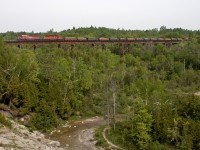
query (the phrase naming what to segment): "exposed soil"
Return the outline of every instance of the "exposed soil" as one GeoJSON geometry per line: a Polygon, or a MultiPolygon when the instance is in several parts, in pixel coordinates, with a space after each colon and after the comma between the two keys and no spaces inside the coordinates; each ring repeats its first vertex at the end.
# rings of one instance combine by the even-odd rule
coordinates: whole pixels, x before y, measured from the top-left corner
{"type": "MultiPolygon", "coordinates": [[[[51,134],[45,136],[41,133],[37,131],[31,132],[24,126],[12,121],[12,129],[10,129],[6,127],[1,126],[0,129],[0,150],[20,149],[28,150],[31,149],[36,150],[40,149],[51,150],[65,150],[63,149],[70,150],[103,150],[103,148],[95,146],[97,141],[96,141],[94,136],[95,134],[95,129],[100,126],[106,124],[106,121],[101,117],[92,117],[94,118],[87,119],[83,119],[76,121],[68,123],[62,127],[58,128],[54,131],[51,132],[51,134]]],[[[109,141],[108,140],[105,135],[106,128],[102,134],[105,139],[110,146],[110,149],[120,149],[120,148],[116,146],[109,141]]]]}
{"type": "Polygon", "coordinates": [[[98,147],[95,145],[96,143],[95,139],[94,141],[95,128],[97,128],[97,127],[105,124],[106,123],[103,119],[103,118],[98,117],[94,117],[89,119],[81,120],[70,123],[60,128],[56,129],[56,131],[54,131],[49,135],[45,136],[48,138],[52,140],[59,141],[61,145],[61,147],[64,147],[65,149],[74,150],[103,150],[103,148],[98,147]]]}

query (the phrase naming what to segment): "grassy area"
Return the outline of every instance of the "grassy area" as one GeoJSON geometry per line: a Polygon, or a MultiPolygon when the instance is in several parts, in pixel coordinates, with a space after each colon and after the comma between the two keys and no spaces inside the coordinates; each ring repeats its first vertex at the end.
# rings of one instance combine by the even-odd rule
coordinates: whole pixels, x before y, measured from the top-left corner
{"type": "MultiPolygon", "coordinates": [[[[133,150],[137,150],[138,148],[132,143],[131,145],[130,142],[129,142],[124,139],[123,141],[121,134],[117,134],[119,133],[115,131],[114,133],[113,127],[109,132],[106,132],[106,137],[107,137],[109,141],[118,146],[124,149],[130,150],[129,149],[133,150]]],[[[150,142],[148,148],[146,149],[153,150],[175,150],[175,148],[169,145],[165,144],[161,144],[157,141],[153,141],[155,142],[150,142]]]]}
{"type": "Polygon", "coordinates": [[[5,117],[5,116],[0,113],[0,124],[4,124],[3,125],[8,127],[11,128],[11,122],[6,118],[5,117]]]}
{"type": "MultiPolygon", "coordinates": [[[[130,148],[129,145],[126,144],[128,143],[124,140],[123,140],[121,135],[116,133],[113,129],[110,129],[110,130],[106,132],[106,137],[107,137],[109,141],[118,146],[125,149],[129,149],[130,148]]],[[[134,150],[134,149],[132,146],[131,149],[133,149],[134,150]]]]}
{"type": "Polygon", "coordinates": [[[109,146],[105,139],[104,139],[102,134],[105,127],[106,126],[100,126],[102,127],[97,128],[95,132],[95,138],[97,141],[96,145],[104,148],[107,149],[109,148],[109,146]]]}

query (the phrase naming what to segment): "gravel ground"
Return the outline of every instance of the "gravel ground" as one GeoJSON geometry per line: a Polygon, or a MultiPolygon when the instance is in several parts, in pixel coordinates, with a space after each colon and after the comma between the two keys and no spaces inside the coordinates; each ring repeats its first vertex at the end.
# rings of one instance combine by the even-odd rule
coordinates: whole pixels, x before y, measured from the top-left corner
{"type": "Polygon", "coordinates": [[[0,128],[0,150],[63,150],[65,149],[61,147],[59,142],[57,141],[50,140],[45,138],[45,136],[41,133],[37,131],[31,132],[23,125],[21,125],[13,121],[12,122],[12,128],[10,129],[1,125],[0,128]]]}
{"type": "Polygon", "coordinates": [[[51,135],[47,136],[50,139],[52,139],[60,142],[62,147],[65,147],[65,149],[70,150],[103,150],[103,148],[95,146],[96,142],[94,139],[95,129],[99,126],[105,124],[105,122],[102,118],[98,117],[93,117],[95,118],[86,119],[77,121],[67,124],[53,132],[51,135]]]}

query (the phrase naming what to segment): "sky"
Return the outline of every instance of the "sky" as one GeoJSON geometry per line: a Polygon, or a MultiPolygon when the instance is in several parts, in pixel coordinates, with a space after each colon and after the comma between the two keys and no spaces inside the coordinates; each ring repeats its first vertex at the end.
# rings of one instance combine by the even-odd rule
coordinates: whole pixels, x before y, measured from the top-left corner
{"type": "Polygon", "coordinates": [[[143,30],[150,29],[159,28],[164,25],[168,28],[182,28],[192,30],[200,30],[200,0],[0,0],[0,32],[14,31],[17,32],[21,31],[32,32],[30,31],[39,32],[45,32],[51,29],[55,31],[60,31],[70,29],[74,27],[76,28],[83,27],[91,27],[89,26],[100,27],[114,28],[137,30],[135,29],[143,30]]]}

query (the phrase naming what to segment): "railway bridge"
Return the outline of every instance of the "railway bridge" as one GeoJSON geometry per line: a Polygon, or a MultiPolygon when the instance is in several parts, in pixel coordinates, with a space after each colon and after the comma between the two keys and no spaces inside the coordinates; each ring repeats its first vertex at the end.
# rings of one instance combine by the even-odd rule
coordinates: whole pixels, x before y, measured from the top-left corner
{"type": "Polygon", "coordinates": [[[164,44],[162,45],[170,46],[178,43],[184,41],[190,41],[193,39],[189,38],[85,38],[79,37],[81,38],[70,37],[60,38],[56,37],[52,38],[46,38],[44,37],[43,39],[39,38],[17,38],[17,40],[9,40],[5,41],[5,44],[8,45],[15,45],[19,47],[20,48],[24,45],[29,45],[34,48],[34,50],[40,45],[49,45],[51,44],[56,45],[59,47],[57,48],[62,48],[63,45],[69,45],[72,47],[74,47],[76,45],[85,44],[89,44],[93,46],[96,45],[101,45],[103,50],[104,48],[105,50],[106,45],[111,44],[126,45],[128,46],[133,45],[151,45],[164,44]]]}

